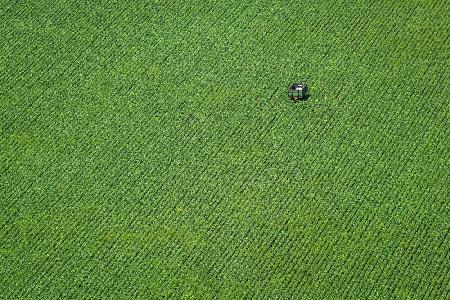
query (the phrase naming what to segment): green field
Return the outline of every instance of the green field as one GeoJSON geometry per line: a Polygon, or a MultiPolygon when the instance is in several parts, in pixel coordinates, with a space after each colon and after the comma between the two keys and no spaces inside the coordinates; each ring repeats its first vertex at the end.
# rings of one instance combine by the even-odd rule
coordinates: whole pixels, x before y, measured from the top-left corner
{"type": "Polygon", "coordinates": [[[444,299],[450,299],[449,105],[449,33],[448,2],[443,0],[310,0],[306,1],[170,0],[131,1],[109,0],[87,1],[59,0],[0,1],[0,299],[444,299]],[[309,100],[293,104],[286,95],[290,82],[308,81],[310,94],[309,100]]]}

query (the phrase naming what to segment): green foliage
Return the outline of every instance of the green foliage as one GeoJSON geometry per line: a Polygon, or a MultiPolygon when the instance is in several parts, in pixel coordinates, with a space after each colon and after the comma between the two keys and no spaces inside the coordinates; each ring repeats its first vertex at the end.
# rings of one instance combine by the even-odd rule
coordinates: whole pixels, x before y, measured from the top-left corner
{"type": "Polygon", "coordinates": [[[122,299],[244,299],[445,299],[449,297],[448,146],[448,37],[445,1],[320,0],[312,1],[110,1],[40,1],[1,2],[0,7],[0,276],[0,288],[5,299],[105,298],[122,299]],[[288,83],[307,79],[311,98],[296,105],[287,99],[288,83]]]}

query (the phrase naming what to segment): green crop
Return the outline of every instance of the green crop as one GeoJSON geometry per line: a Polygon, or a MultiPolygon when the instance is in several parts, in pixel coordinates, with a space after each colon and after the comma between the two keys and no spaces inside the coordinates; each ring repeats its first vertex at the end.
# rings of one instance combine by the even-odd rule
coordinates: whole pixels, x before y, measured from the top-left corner
{"type": "Polygon", "coordinates": [[[0,1],[0,291],[3,299],[165,299],[449,299],[448,114],[448,19],[446,1],[353,0],[279,1],[87,1],[61,0],[53,1],[0,1]],[[293,104],[286,93],[290,83],[307,81],[310,95],[308,100],[293,104]]]}

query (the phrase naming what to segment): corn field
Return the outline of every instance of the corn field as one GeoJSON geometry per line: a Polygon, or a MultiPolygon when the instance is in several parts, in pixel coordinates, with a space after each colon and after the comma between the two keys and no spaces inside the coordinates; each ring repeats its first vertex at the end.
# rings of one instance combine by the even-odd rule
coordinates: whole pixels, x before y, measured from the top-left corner
{"type": "Polygon", "coordinates": [[[449,299],[449,245],[448,150],[450,131],[448,124],[449,66],[448,4],[444,1],[357,0],[253,1],[220,0],[82,1],[66,0],[0,1],[0,290],[2,299],[449,299]],[[311,97],[296,104],[286,97],[289,83],[307,81],[311,97]]]}

